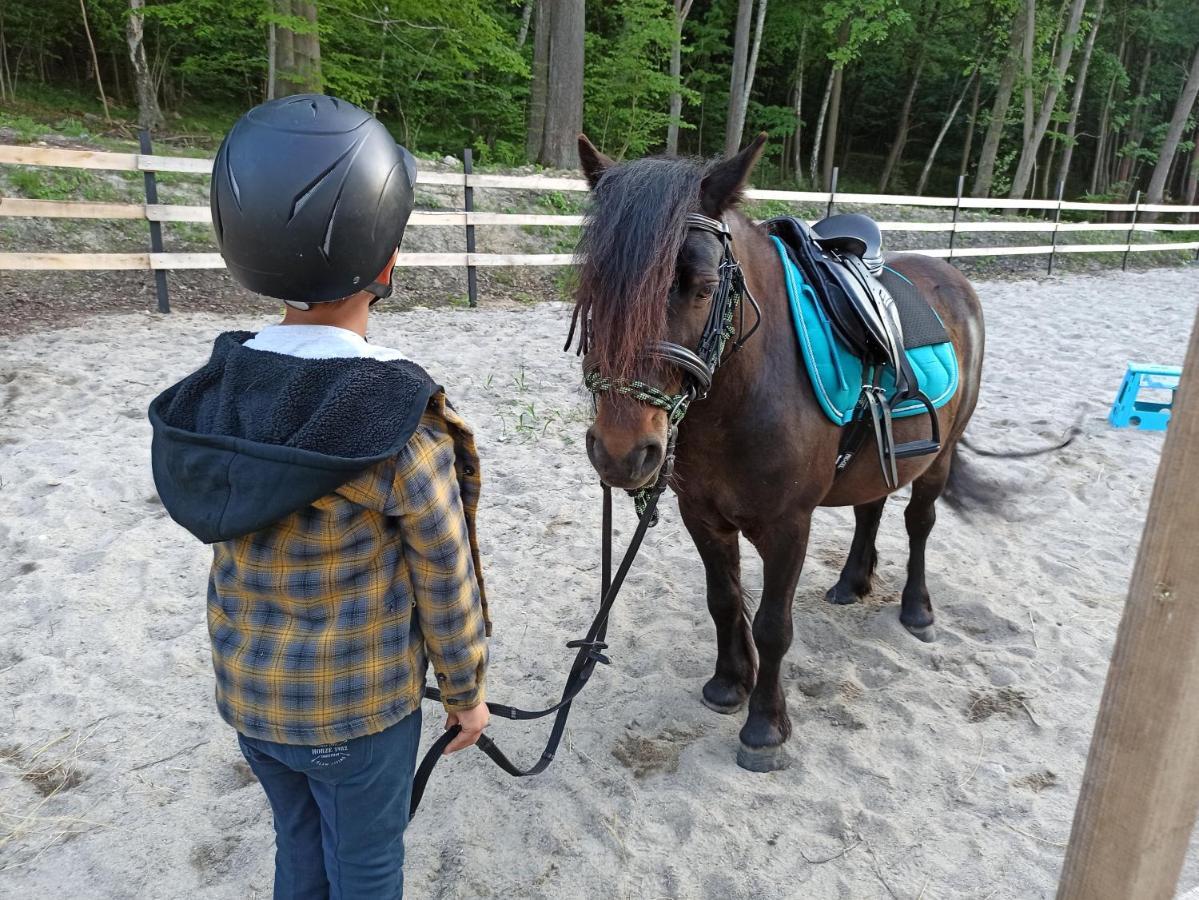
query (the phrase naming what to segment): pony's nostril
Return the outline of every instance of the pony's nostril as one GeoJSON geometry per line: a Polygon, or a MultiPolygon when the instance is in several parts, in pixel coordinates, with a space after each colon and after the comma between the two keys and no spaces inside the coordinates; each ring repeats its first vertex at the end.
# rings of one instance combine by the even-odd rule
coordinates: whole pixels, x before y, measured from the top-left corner
{"type": "Polygon", "coordinates": [[[638,475],[647,476],[659,468],[663,459],[663,447],[661,442],[656,439],[650,439],[642,444],[635,458],[640,462],[637,468],[638,475]]]}

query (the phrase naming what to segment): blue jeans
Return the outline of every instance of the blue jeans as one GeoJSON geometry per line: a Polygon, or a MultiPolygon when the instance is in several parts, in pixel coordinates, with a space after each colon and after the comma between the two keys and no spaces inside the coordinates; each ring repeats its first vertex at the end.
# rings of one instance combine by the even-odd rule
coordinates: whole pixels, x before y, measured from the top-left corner
{"type": "Polygon", "coordinates": [[[274,899],[279,900],[388,900],[403,898],[403,834],[408,821],[412,784],[421,730],[420,709],[382,732],[323,747],[280,744],[239,735],[240,749],[265,791],[273,813],[276,841],[274,899]]]}

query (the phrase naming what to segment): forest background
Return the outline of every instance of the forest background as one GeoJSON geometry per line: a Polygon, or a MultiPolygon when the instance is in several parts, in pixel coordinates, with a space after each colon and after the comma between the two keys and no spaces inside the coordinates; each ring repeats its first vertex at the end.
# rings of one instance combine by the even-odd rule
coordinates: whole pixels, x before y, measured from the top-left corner
{"type": "Polygon", "coordinates": [[[120,128],[138,120],[169,141],[209,146],[243,110],[269,97],[320,89],[375,111],[402,143],[423,154],[457,154],[470,145],[481,164],[574,166],[574,135],[581,129],[614,158],[671,151],[707,157],[729,152],[760,129],[772,136],[758,184],[827,188],[833,165],[840,168],[840,189],[951,195],[961,174],[971,196],[1052,197],[1064,181],[1066,197],[1124,201],[1140,189],[1148,202],[1195,202],[1199,174],[1195,106],[1199,85],[1199,10],[1193,0],[612,0],[327,0],[4,0],[0,5],[0,124],[20,129],[23,118],[55,108],[120,128]]]}

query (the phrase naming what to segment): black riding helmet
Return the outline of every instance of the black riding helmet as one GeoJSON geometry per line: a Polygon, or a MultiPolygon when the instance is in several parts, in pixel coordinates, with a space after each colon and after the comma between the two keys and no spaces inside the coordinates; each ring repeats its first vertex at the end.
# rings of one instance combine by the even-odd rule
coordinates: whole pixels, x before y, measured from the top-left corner
{"type": "Polygon", "coordinates": [[[225,137],[214,162],[210,201],[218,247],[233,277],[248,289],[307,309],[307,304],[334,301],[367,289],[379,297],[390,295],[391,285],[374,282],[399,245],[414,203],[415,159],[397,143],[381,123],[356,105],[325,95],[301,94],[264,103],[243,115],[225,137]]]}

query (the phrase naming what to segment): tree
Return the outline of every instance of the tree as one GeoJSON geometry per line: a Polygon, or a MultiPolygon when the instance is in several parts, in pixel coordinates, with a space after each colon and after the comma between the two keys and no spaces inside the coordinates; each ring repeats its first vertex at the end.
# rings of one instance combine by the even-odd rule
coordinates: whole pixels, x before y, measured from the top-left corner
{"type": "Polygon", "coordinates": [[[749,25],[752,21],[754,0],[738,0],[737,5],[737,23],[733,41],[733,64],[729,71],[729,114],[724,123],[724,156],[733,156],[741,147],[741,132],[745,126],[748,97],[746,90],[746,78],[749,62],[749,25]]]}
{"type": "Polygon", "coordinates": [[[160,128],[164,121],[157,99],[157,94],[145,53],[144,42],[144,20],[142,11],[145,5],[144,0],[129,0],[130,12],[127,21],[127,40],[130,58],[134,74],[135,86],[138,104],[138,123],[140,127],[150,130],[160,128]]]}
{"type": "Polygon", "coordinates": [[[1060,43],[1053,71],[1050,76],[1039,112],[1023,145],[1013,178],[1009,196],[1013,198],[1023,198],[1028,190],[1040,145],[1049,126],[1073,51],[1087,0],[1072,0],[1068,23],[1060,43]]]}
{"type": "Polygon", "coordinates": [[[93,70],[106,121],[111,122],[108,103],[104,90],[100,66],[88,19],[87,9],[85,0],[80,0],[80,7],[84,30],[92,58],[93,70]]]}
{"type": "Polygon", "coordinates": [[[562,168],[573,168],[577,166],[577,137],[581,130],[583,120],[584,42],[585,29],[584,0],[558,0],[553,5],[550,28],[549,71],[544,135],[538,161],[544,165],[562,168]]]}
{"type": "Polygon", "coordinates": [[[276,29],[278,72],[276,76],[277,92],[284,96],[298,93],[321,92],[323,88],[319,34],[317,28],[317,11],[315,2],[306,2],[302,0],[275,0],[276,10],[281,18],[276,29]]]}
{"type": "Polygon", "coordinates": [[[1001,66],[998,84],[990,116],[990,120],[984,139],[974,183],[971,193],[973,197],[986,197],[990,194],[998,152],[1015,83],[1017,58],[1024,41],[1024,33],[1027,11],[1025,6],[1023,15],[1017,13],[1012,16],[1007,50],[1001,66]]]}
{"type": "Polygon", "coordinates": [[[1173,163],[1176,152],[1199,91],[1199,47],[1197,47],[1186,79],[1174,107],[1173,113],[1148,188],[1146,199],[1149,203],[1161,203],[1168,174],[1173,163]]]}
{"type": "Polygon", "coordinates": [[[1065,147],[1058,171],[1058,182],[1064,185],[1068,177],[1076,141],[1077,126],[1089,68],[1104,9],[1104,0],[1098,0],[1094,20],[1089,31],[1083,53],[1075,79],[1075,86],[1068,116],[1064,141],[1065,147]]]}
{"type": "Polygon", "coordinates": [[[533,160],[540,156],[544,139],[546,104],[549,81],[549,53],[551,10],[551,0],[541,0],[535,7],[533,60],[532,64],[525,151],[527,159],[533,160]]]}
{"type": "Polygon", "coordinates": [[[927,30],[938,17],[939,0],[932,0],[916,31],[915,52],[908,75],[908,86],[900,111],[895,135],[885,160],[879,182],[879,192],[885,194],[895,169],[902,157],[911,125],[911,111],[916,93],[928,54],[929,43],[927,30]]]}
{"type": "Polygon", "coordinates": [[[673,155],[678,153],[678,141],[682,110],[681,73],[681,58],[683,30],[694,0],[672,0],[674,15],[674,39],[672,45],[670,68],[670,75],[676,86],[670,96],[670,119],[667,132],[666,152],[673,155]]]}
{"type": "MultiPolygon", "coordinates": [[[[923,195],[935,158],[944,139],[964,100],[972,85],[975,85],[975,96],[977,100],[977,82],[978,70],[976,66],[971,72],[962,91],[948,113],[938,134],[930,150],[916,186],[916,195],[923,195]]],[[[968,153],[968,142],[964,152],[968,153]]]]}

